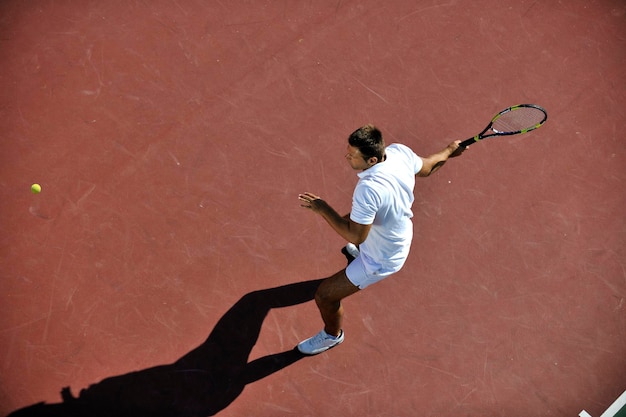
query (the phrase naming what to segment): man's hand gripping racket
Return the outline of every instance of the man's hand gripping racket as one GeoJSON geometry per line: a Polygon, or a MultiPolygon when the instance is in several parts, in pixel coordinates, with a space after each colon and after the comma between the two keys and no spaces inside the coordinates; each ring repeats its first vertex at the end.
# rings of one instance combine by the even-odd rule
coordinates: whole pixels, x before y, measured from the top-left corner
{"type": "Polygon", "coordinates": [[[468,146],[483,139],[494,136],[505,136],[525,133],[541,127],[547,119],[547,113],[542,107],[532,104],[520,104],[503,110],[494,116],[490,122],[484,130],[476,136],[463,141],[459,144],[460,148],[464,149],[468,146]]]}

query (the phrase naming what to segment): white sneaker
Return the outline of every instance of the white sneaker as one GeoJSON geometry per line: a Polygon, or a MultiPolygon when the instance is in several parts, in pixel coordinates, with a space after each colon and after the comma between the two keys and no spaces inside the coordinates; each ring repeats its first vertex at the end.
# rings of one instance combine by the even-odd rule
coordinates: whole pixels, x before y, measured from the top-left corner
{"type": "Polygon", "coordinates": [[[357,246],[352,243],[347,243],[345,247],[346,251],[354,258],[357,258],[360,254],[360,252],[357,246]]]}
{"type": "Polygon", "coordinates": [[[299,343],[297,347],[300,352],[307,355],[315,355],[323,352],[342,343],[344,339],[344,334],[343,329],[338,337],[334,337],[328,334],[323,330],[316,335],[299,343]]]}

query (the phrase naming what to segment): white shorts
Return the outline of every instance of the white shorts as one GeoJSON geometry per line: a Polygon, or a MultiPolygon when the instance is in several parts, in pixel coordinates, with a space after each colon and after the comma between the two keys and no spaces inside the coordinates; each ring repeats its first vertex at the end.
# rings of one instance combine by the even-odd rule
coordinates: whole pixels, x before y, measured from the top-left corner
{"type": "Polygon", "coordinates": [[[365,288],[388,277],[401,269],[401,268],[404,263],[404,259],[400,263],[396,262],[385,266],[381,266],[377,269],[372,270],[370,265],[366,268],[362,252],[361,255],[354,259],[346,268],[346,275],[351,283],[361,289],[365,288]]]}

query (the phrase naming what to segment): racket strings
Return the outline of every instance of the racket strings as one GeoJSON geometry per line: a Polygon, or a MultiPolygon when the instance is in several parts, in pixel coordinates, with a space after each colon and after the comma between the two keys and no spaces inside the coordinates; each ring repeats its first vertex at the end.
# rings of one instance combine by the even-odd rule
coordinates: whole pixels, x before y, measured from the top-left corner
{"type": "Polygon", "coordinates": [[[503,114],[493,122],[492,130],[497,133],[506,133],[521,132],[535,128],[545,120],[545,113],[539,109],[531,107],[520,107],[503,114]]]}

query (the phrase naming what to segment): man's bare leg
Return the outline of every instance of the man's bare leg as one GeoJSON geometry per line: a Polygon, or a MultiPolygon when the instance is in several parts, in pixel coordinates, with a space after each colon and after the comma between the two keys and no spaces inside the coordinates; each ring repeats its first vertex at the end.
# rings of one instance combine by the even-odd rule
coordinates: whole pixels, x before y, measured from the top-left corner
{"type": "Polygon", "coordinates": [[[341,300],[346,297],[359,291],[358,287],[353,285],[348,279],[344,270],[343,270],[322,281],[317,290],[315,296],[315,300],[320,312],[325,325],[325,328],[316,335],[299,343],[297,347],[301,353],[309,355],[314,355],[325,351],[343,342],[344,338],[342,330],[343,308],[341,304],[341,300]]]}
{"type": "Polygon", "coordinates": [[[325,325],[324,329],[329,335],[336,336],[340,335],[342,327],[343,317],[343,308],[340,300],[359,291],[358,287],[351,283],[347,277],[345,269],[322,281],[315,295],[315,300],[320,312],[325,325]]]}

